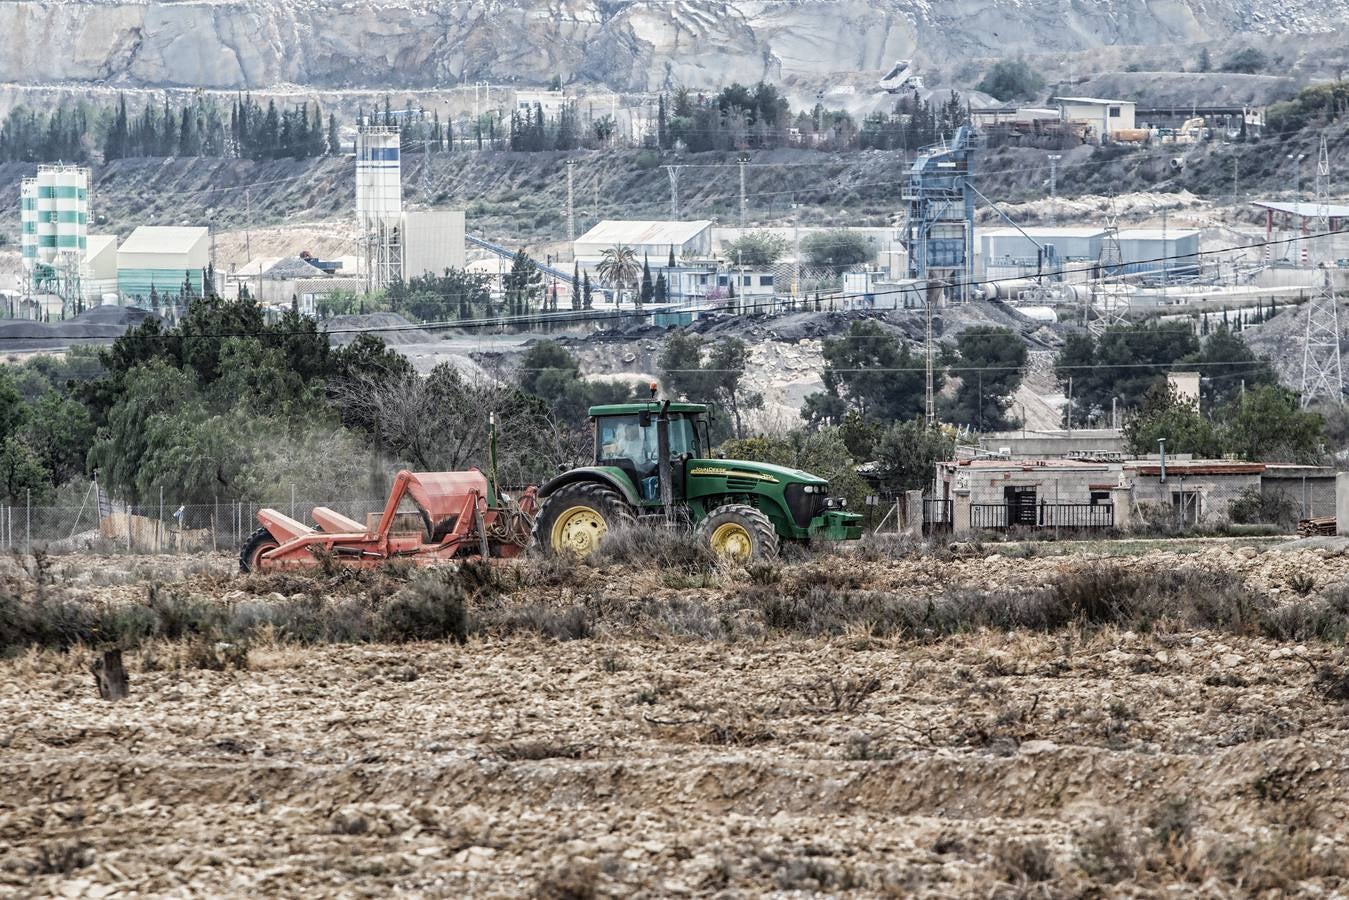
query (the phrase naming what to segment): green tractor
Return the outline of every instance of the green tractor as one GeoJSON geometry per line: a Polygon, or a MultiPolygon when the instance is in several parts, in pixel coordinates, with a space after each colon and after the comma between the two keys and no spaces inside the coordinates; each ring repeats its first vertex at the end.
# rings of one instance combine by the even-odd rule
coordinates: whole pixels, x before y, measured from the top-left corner
{"type": "Polygon", "coordinates": [[[665,527],[697,529],[717,555],[740,561],[776,556],[781,541],[854,540],[862,537],[861,515],[845,511],[846,499],[829,497],[826,480],[801,470],[763,463],[712,458],[706,405],[656,400],[651,401],[590,407],[594,436],[594,464],[565,471],[540,487],[541,507],[534,524],[534,541],[546,552],[590,556],[609,529],[641,523],[665,527]]]}

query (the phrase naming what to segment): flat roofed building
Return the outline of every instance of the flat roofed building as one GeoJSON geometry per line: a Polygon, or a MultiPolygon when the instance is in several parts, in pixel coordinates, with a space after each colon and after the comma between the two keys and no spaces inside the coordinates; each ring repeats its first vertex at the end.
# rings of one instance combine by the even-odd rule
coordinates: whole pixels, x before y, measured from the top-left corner
{"type": "Polygon", "coordinates": [[[1136,104],[1132,101],[1118,99],[1083,97],[1055,97],[1052,102],[1057,105],[1061,118],[1067,121],[1079,121],[1088,123],[1096,129],[1098,136],[1108,139],[1115,131],[1135,129],[1136,104]]]}
{"type": "Polygon", "coordinates": [[[209,234],[207,227],[153,226],[140,226],[130,235],[117,251],[117,287],[124,298],[149,299],[153,290],[157,295],[176,296],[185,285],[190,284],[193,292],[201,293],[210,259],[209,234]]]}
{"type": "Polygon", "coordinates": [[[573,248],[575,257],[583,266],[591,267],[599,262],[605,250],[620,246],[632,247],[639,264],[644,257],[649,259],[652,267],[665,265],[671,252],[677,261],[686,258],[708,259],[711,255],[711,220],[680,221],[658,220],[602,220],[575,241],[573,248]]]}

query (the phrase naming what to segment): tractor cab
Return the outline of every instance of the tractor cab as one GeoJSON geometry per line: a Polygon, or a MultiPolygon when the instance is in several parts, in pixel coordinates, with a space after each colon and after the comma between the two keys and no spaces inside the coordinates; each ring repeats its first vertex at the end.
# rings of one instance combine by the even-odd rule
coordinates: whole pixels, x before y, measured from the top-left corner
{"type": "Polygon", "coordinates": [[[666,444],[664,458],[671,462],[670,473],[673,499],[683,497],[683,460],[709,457],[711,453],[705,404],[652,402],[593,406],[590,411],[594,427],[594,466],[618,468],[635,488],[641,504],[658,504],[662,502],[660,487],[661,479],[662,441],[666,444]]]}

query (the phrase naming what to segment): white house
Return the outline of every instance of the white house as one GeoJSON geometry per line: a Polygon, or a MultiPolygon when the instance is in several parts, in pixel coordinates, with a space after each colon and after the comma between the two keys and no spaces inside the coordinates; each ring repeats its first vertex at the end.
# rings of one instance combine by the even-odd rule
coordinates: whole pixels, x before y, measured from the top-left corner
{"type": "Polygon", "coordinates": [[[574,257],[583,269],[591,270],[602,260],[604,251],[621,245],[631,247],[639,263],[648,258],[652,267],[665,266],[672,251],[676,259],[708,259],[711,255],[711,220],[681,221],[640,220],[603,220],[573,242],[574,257]]]}
{"type": "Polygon", "coordinates": [[[1107,142],[1117,131],[1134,129],[1136,103],[1127,100],[1080,97],[1056,97],[1053,102],[1058,106],[1060,117],[1065,121],[1085,122],[1094,128],[1099,139],[1107,142]]]}

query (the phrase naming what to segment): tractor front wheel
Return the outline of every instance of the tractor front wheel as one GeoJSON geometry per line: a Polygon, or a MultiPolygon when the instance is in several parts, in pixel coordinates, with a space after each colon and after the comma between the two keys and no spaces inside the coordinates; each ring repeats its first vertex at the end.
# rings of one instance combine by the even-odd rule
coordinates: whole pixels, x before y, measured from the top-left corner
{"type": "Polygon", "coordinates": [[[776,557],[779,549],[779,539],[771,522],[763,512],[747,504],[727,504],[715,509],[699,523],[698,530],[716,556],[735,562],[742,563],[752,560],[776,557]]]}
{"type": "Polygon", "coordinates": [[[534,524],[534,542],[546,552],[554,554],[570,554],[586,559],[597,550],[603,538],[611,529],[636,525],[632,511],[621,495],[606,485],[598,482],[579,482],[563,486],[545,499],[534,524]]]}
{"type": "Polygon", "coordinates": [[[240,557],[240,571],[246,573],[255,570],[262,554],[279,546],[278,540],[265,528],[258,528],[244,543],[240,557]]]}

